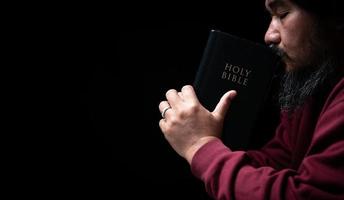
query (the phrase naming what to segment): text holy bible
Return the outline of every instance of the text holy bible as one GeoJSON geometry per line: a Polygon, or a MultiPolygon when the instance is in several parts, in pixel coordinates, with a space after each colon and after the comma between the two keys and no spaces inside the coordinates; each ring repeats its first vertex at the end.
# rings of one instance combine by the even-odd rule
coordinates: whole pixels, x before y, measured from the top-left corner
{"type": "Polygon", "coordinates": [[[229,90],[237,90],[237,95],[230,107],[225,118],[222,139],[224,143],[233,150],[247,149],[254,128],[258,118],[264,116],[258,116],[261,110],[267,97],[275,70],[277,66],[278,58],[267,46],[228,34],[220,31],[211,30],[195,79],[194,84],[195,91],[199,100],[204,107],[211,111],[215,108],[221,97],[229,90]]]}

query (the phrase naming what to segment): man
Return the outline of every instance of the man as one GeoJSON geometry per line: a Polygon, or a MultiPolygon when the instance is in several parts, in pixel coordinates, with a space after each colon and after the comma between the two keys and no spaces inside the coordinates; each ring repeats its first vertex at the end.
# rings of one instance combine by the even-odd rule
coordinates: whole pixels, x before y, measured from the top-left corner
{"type": "Polygon", "coordinates": [[[223,120],[228,109],[230,115],[230,103],[236,95],[236,91],[230,91],[223,95],[213,112],[207,110],[199,103],[192,86],[184,86],[180,92],[173,89],[166,92],[166,101],[160,102],[159,109],[163,117],[159,123],[161,129],[165,137],[177,153],[188,161],[194,175],[204,181],[207,192],[216,199],[344,199],[344,85],[343,70],[344,66],[343,17],[339,11],[342,7],[342,1],[302,0],[266,0],[265,4],[272,17],[270,24],[265,36],[266,43],[276,50],[283,60],[285,65],[285,73],[279,99],[281,106],[281,114],[280,123],[276,130],[275,137],[261,149],[256,151],[231,151],[230,147],[226,147],[220,140],[223,120]]]}

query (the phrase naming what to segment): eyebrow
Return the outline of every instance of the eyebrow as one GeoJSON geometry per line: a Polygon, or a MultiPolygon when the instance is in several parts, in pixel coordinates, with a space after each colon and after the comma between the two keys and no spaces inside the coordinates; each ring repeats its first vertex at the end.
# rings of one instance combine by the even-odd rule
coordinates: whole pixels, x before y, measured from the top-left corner
{"type": "Polygon", "coordinates": [[[276,9],[276,7],[283,6],[287,5],[286,4],[284,0],[269,0],[266,5],[266,9],[270,12],[276,9]]]}

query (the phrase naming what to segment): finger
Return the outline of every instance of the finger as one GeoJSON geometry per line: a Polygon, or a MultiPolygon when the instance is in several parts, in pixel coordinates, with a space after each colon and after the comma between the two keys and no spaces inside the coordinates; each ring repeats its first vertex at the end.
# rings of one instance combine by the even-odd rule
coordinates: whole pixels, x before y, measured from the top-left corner
{"type": "Polygon", "coordinates": [[[166,121],[163,119],[162,118],[159,122],[159,126],[162,132],[165,133],[166,129],[166,121]]]}
{"type": "Polygon", "coordinates": [[[192,86],[190,85],[186,85],[182,87],[181,91],[185,101],[186,100],[192,101],[197,103],[199,102],[195,92],[192,86]]]}
{"type": "Polygon", "coordinates": [[[163,101],[159,104],[159,108],[161,115],[161,116],[164,120],[165,119],[169,117],[166,115],[170,115],[168,113],[171,108],[171,107],[167,101],[163,101]]]}
{"type": "Polygon", "coordinates": [[[234,99],[237,94],[238,93],[234,90],[231,90],[223,95],[214,110],[213,113],[215,116],[220,117],[220,119],[224,119],[225,116],[227,112],[232,100],[234,99]]]}
{"type": "Polygon", "coordinates": [[[178,94],[183,101],[183,96],[182,92],[178,92],[178,94]]]}
{"type": "Polygon", "coordinates": [[[166,101],[161,101],[159,105],[159,109],[160,113],[162,113],[164,109],[170,106],[170,104],[166,101]]]}
{"type": "Polygon", "coordinates": [[[174,89],[171,89],[167,91],[166,94],[166,98],[168,101],[168,102],[173,108],[178,107],[178,104],[180,104],[182,100],[181,101],[181,97],[177,94],[179,93],[174,89]]]}

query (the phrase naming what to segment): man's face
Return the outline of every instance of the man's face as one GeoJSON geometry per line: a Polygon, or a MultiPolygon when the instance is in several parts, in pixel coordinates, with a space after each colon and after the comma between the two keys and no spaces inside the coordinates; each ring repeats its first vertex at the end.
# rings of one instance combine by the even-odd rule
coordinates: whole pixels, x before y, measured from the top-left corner
{"type": "Polygon", "coordinates": [[[292,71],[314,64],[316,47],[314,44],[317,40],[315,39],[316,27],[316,22],[314,17],[310,14],[306,12],[289,0],[266,0],[265,5],[272,17],[269,27],[265,35],[265,42],[270,45],[271,43],[284,52],[283,60],[286,66],[286,71],[292,71]]]}

